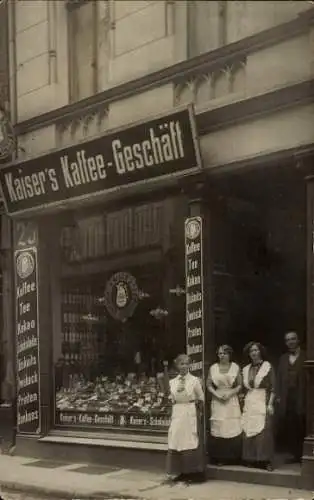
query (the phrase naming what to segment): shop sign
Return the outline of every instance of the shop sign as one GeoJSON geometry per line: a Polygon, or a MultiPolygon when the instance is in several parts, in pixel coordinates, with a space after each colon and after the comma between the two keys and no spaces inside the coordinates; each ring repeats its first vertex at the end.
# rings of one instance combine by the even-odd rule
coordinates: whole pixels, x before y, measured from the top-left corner
{"type": "Polygon", "coordinates": [[[124,272],[118,272],[111,277],[107,283],[104,296],[104,302],[107,309],[113,318],[123,322],[133,315],[137,305],[139,293],[136,280],[131,274],[124,272]]]}
{"type": "Polygon", "coordinates": [[[190,357],[191,361],[191,373],[203,379],[204,363],[204,321],[203,298],[203,248],[202,217],[192,217],[185,220],[185,256],[186,288],[186,333],[187,353],[190,357]]]}
{"type": "Polygon", "coordinates": [[[121,413],[93,412],[89,411],[64,410],[56,410],[56,418],[55,425],[86,427],[112,427],[141,429],[142,428],[148,428],[158,430],[167,430],[170,424],[170,415],[157,415],[155,416],[136,413],[137,414],[121,413]]]}
{"type": "Polygon", "coordinates": [[[40,379],[39,356],[39,336],[38,313],[38,290],[37,251],[36,246],[15,251],[16,309],[16,361],[17,365],[16,369],[17,375],[17,431],[20,433],[33,434],[39,433],[41,425],[40,420],[40,379]]]}
{"type": "Polygon", "coordinates": [[[105,136],[58,151],[51,154],[21,163],[9,165],[0,171],[0,183],[8,214],[16,214],[40,208],[62,205],[70,201],[90,199],[91,195],[99,195],[131,185],[142,184],[168,176],[181,175],[200,169],[200,158],[192,108],[188,107],[154,120],[111,133],[105,136]]]}

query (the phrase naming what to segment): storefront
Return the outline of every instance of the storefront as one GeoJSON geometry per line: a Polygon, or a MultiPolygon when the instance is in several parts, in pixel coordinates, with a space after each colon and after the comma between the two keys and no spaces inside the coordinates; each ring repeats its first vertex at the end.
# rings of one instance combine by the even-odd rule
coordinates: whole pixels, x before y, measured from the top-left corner
{"type": "Polygon", "coordinates": [[[185,108],[169,115],[123,129],[79,145],[19,164],[10,165],[1,171],[1,184],[8,213],[13,217],[15,229],[14,254],[16,313],[16,368],[18,385],[17,400],[17,446],[26,439],[28,443],[59,433],[75,434],[113,432],[112,437],[130,432],[146,435],[145,442],[154,435],[163,450],[170,416],[170,405],[163,386],[163,360],[172,361],[178,353],[188,350],[193,360],[192,371],[202,376],[204,368],[203,329],[202,217],[188,218],[196,201],[190,203],[185,187],[202,170],[192,108],[185,108]],[[185,275],[191,293],[185,294],[185,275]],[[185,319],[185,303],[187,299],[187,323],[185,319]]]}
{"type": "MultiPolygon", "coordinates": [[[[232,345],[236,361],[243,363],[242,353],[245,343],[251,340],[263,342],[275,367],[284,349],[283,334],[292,329],[298,332],[303,347],[311,360],[312,323],[308,311],[312,290],[311,281],[307,293],[305,284],[309,276],[306,262],[308,217],[312,217],[304,177],[311,167],[310,157],[305,159],[305,169],[299,168],[292,157],[283,153],[273,161],[260,160],[260,166],[212,176],[201,163],[192,108],[185,108],[162,117],[114,131],[108,135],[30,160],[10,165],[0,171],[0,179],[7,211],[14,221],[14,244],[16,315],[16,352],[18,432],[17,452],[47,457],[65,455],[77,461],[113,461],[125,467],[133,460],[146,466],[153,458],[163,464],[171,407],[165,393],[161,375],[165,358],[171,363],[179,352],[187,351],[191,355],[193,373],[203,378],[216,356],[216,347],[224,342],[232,345]]],[[[312,486],[312,408],[307,408],[308,425],[302,465],[287,475],[287,471],[251,478],[255,482],[312,486]]],[[[252,472],[247,469],[211,469],[214,477],[247,481],[252,472]]],[[[308,246],[308,262],[312,262],[312,246],[308,246]]],[[[278,452],[278,470],[283,466],[278,452]]],[[[308,395],[312,385],[309,378],[308,395]]]]}

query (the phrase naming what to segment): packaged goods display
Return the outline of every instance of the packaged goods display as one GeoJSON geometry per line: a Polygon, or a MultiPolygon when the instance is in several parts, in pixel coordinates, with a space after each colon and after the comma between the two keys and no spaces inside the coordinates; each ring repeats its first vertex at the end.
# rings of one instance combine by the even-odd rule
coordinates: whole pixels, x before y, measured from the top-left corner
{"type": "Polygon", "coordinates": [[[162,377],[145,377],[137,378],[135,374],[130,373],[125,378],[118,375],[114,381],[105,376],[96,378],[94,382],[86,381],[83,376],[70,376],[70,387],[67,388],[63,387],[56,393],[56,405],[59,410],[69,410],[92,411],[116,413],[148,413],[152,415],[167,414],[170,410],[170,401],[164,390],[162,377]]]}
{"type": "Polygon", "coordinates": [[[105,425],[127,425],[167,427],[171,410],[171,402],[165,387],[161,353],[151,330],[140,329],[141,323],[134,322],[134,326],[108,318],[104,306],[99,299],[99,289],[93,291],[84,287],[71,287],[64,285],[62,293],[62,305],[61,312],[62,318],[61,355],[55,367],[55,392],[56,425],[96,425],[101,422],[105,425]]]}

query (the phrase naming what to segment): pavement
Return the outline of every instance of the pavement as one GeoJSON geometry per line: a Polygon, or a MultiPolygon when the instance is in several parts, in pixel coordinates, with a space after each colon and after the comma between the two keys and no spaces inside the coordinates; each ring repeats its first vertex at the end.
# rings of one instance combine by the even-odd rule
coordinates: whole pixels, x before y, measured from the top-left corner
{"type": "Polygon", "coordinates": [[[314,496],[312,492],[295,489],[220,481],[209,481],[203,484],[187,486],[180,484],[172,487],[162,484],[164,477],[161,473],[155,472],[127,469],[116,469],[112,467],[102,467],[89,464],[68,464],[41,460],[16,456],[0,455],[0,495],[6,500],[7,492],[23,492],[24,496],[20,496],[19,499],[28,498],[30,494],[53,499],[88,499],[167,500],[262,500],[270,499],[275,500],[313,500],[314,496]]]}

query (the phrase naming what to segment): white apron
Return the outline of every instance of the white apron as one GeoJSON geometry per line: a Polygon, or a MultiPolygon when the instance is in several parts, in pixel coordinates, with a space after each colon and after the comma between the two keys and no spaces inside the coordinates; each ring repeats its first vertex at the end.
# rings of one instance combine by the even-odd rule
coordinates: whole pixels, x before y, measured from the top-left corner
{"type": "Polygon", "coordinates": [[[247,437],[252,437],[261,433],[265,429],[267,407],[266,406],[266,389],[260,388],[261,381],[267,376],[272,366],[266,361],[264,361],[261,366],[254,380],[254,388],[251,388],[249,384],[249,372],[251,364],[244,367],[243,372],[243,384],[248,391],[245,398],[242,420],[243,431],[247,437]]]}
{"type": "MultiPolygon", "coordinates": [[[[227,401],[220,401],[213,397],[211,404],[211,416],[210,420],[211,430],[211,435],[214,437],[227,438],[233,438],[240,435],[242,433],[241,412],[238,396],[234,395],[227,401]]],[[[216,392],[219,394],[223,394],[229,392],[235,381],[240,369],[236,363],[231,363],[230,370],[226,373],[220,373],[218,362],[210,367],[210,376],[213,383],[216,387],[216,392]]]]}
{"type": "Polygon", "coordinates": [[[181,451],[188,450],[192,450],[198,448],[199,442],[197,424],[197,414],[195,402],[199,400],[204,400],[204,394],[199,379],[191,374],[187,374],[184,383],[184,391],[179,391],[181,383],[179,376],[170,381],[170,389],[173,405],[171,421],[168,436],[168,446],[169,450],[181,451]]]}

